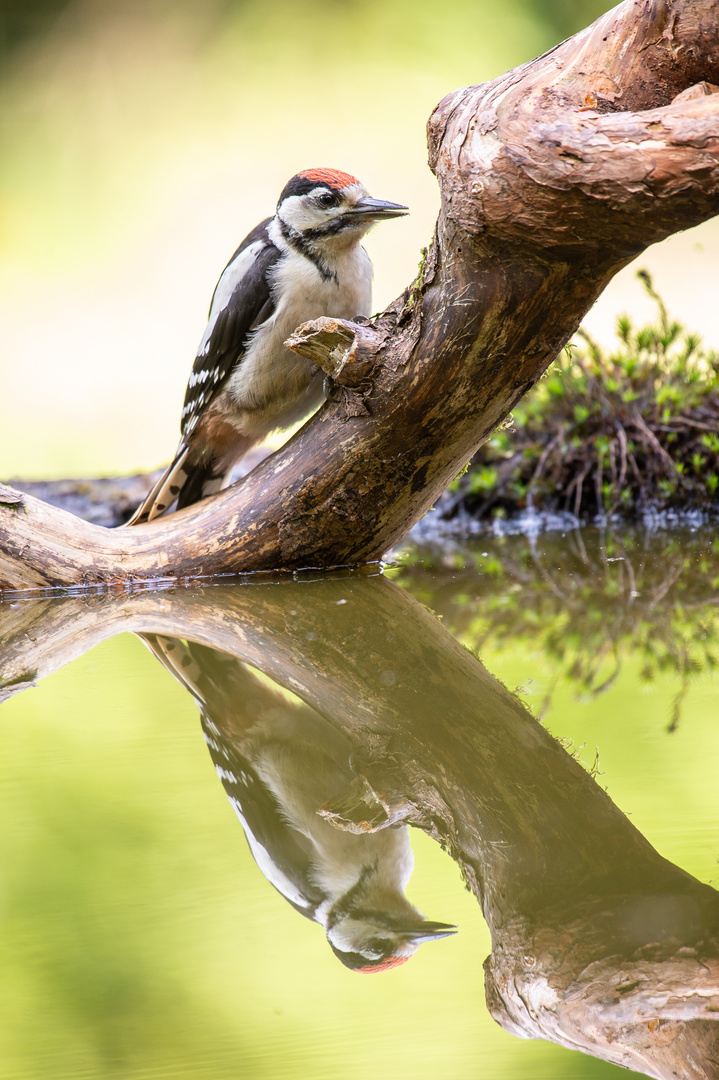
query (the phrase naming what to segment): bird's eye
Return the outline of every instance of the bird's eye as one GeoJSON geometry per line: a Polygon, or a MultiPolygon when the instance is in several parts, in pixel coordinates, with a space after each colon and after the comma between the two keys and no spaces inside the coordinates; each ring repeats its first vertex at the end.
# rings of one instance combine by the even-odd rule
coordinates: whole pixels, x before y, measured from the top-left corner
{"type": "Polygon", "coordinates": [[[367,953],[373,958],[380,958],[390,954],[393,949],[393,943],[385,939],[373,938],[367,942],[367,953]]]}
{"type": "Polygon", "coordinates": [[[318,204],[325,208],[337,205],[338,199],[333,193],[326,191],[316,196],[316,200],[318,204]]]}

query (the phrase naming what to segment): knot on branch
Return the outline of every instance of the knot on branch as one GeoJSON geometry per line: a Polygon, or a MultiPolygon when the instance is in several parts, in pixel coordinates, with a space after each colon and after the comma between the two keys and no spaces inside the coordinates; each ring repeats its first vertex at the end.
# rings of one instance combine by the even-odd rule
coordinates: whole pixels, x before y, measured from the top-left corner
{"type": "Polygon", "coordinates": [[[691,101],[699,100],[704,97],[713,95],[719,92],[719,86],[713,84],[706,81],[702,81],[689,87],[678,94],[672,100],[671,104],[676,104],[691,101]]]}
{"type": "Polygon", "coordinates": [[[382,789],[378,790],[364,775],[358,775],[348,786],[317,810],[318,815],[338,829],[359,835],[378,831],[404,821],[412,815],[413,806],[398,792],[389,793],[382,789]]]}
{"type": "Polygon", "coordinates": [[[328,377],[327,397],[342,404],[345,418],[368,415],[369,411],[364,401],[372,387],[370,376],[377,362],[377,353],[387,337],[387,332],[375,328],[371,325],[326,317],[323,317],[301,324],[285,342],[286,347],[316,364],[328,377]]]}
{"type": "Polygon", "coordinates": [[[4,484],[0,484],[0,507],[5,507],[16,511],[24,507],[24,494],[4,484]]]}

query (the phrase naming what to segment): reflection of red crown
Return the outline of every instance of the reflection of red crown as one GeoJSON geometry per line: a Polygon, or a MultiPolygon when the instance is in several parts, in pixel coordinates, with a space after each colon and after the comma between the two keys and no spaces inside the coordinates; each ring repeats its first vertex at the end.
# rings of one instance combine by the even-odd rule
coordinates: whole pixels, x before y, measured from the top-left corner
{"type": "Polygon", "coordinates": [[[324,183],[336,190],[340,190],[348,186],[359,184],[359,181],[351,175],[337,170],[326,168],[316,168],[303,171],[297,175],[303,179],[324,183]]]}
{"type": "MultiPolygon", "coordinates": [[[[411,958],[409,956],[399,957],[393,956],[375,964],[354,969],[361,973],[374,973],[391,969],[404,963],[411,958]]],[[[337,174],[341,176],[346,174],[337,174]]]]}

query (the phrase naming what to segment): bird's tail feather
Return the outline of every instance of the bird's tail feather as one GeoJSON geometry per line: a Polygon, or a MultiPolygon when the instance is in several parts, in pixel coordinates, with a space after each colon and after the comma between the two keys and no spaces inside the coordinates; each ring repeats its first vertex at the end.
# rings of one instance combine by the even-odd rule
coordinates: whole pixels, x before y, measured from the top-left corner
{"type": "Polygon", "coordinates": [[[177,509],[189,506],[223,488],[227,470],[223,464],[217,463],[208,455],[206,460],[202,460],[191,469],[186,475],[186,479],[178,496],[177,509]]]}
{"type": "Polygon", "coordinates": [[[186,444],[181,444],[176,456],[130,519],[125,523],[125,527],[144,523],[152,520],[164,512],[175,500],[183,490],[190,475],[190,471],[186,464],[189,448],[186,444]]]}
{"type": "Polygon", "coordinates": [[[202,707],[205,703],[203,694],[198,684],[202,674],[201,669],[194,660],[191,645],[179,639],[167,636],[148,633],[138,633],[137,636],[181,685],[191,693],[202,707]]]}
{"type": "Polygon", "coordinates": [[[257,436],[244,435],[229,424],[223,424],[211,450],[207,449],[199,458],[195,457],[191,467],[186,467],[186,477],[177,498],[177,510],[191,505],[223,489],[230,482],[233,468],[237,463],[257,441],[257,436]]]}
{"type": "Polygon", "coordinates": [[[284,703],[282,697],[260,682],[246,664],[233,655],[190,641],[164,635],[148,633],[136,633],[138,637],[168,671],[194,698],[201,709],[219,713],[226,716],[235,715],[242,716],[247,701],[258,695],[267,707],[276,709],[284,703]]]}
{"type": "Polygon", "coordinates": [[[218,453],[206,453],[198,460],[189,461],[190,446],[182,441],[174,459],[130,519],[124,525],[130,526],[147,522],[164,513],[176,501],[178,510],[191,505],[222,489],[230,480],[233,467],[240,459],[257,441],[256,437],[240,435],[233,431],[233,437],[218,453]]]}

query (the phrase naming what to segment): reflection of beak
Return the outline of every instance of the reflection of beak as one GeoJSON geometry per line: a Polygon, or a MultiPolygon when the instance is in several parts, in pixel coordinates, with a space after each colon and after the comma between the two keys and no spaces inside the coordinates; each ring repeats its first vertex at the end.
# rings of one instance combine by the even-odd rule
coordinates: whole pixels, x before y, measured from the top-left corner
{"type": "Polygon", "coordinates": [[[407,207],[387,201],[379,200],[364,196],[355,206],[345,212],[352,216],[377,220],[406,216],[409,212],[407,207]]]}
{"type": "Polygon", "coordinates": [[[438,940],[458,933],[457,927],[450,924],[426,921],[419,928],[405,931],[401,931],[403,937],[410,941],[418,944],[430,940],[438,940]]]}

